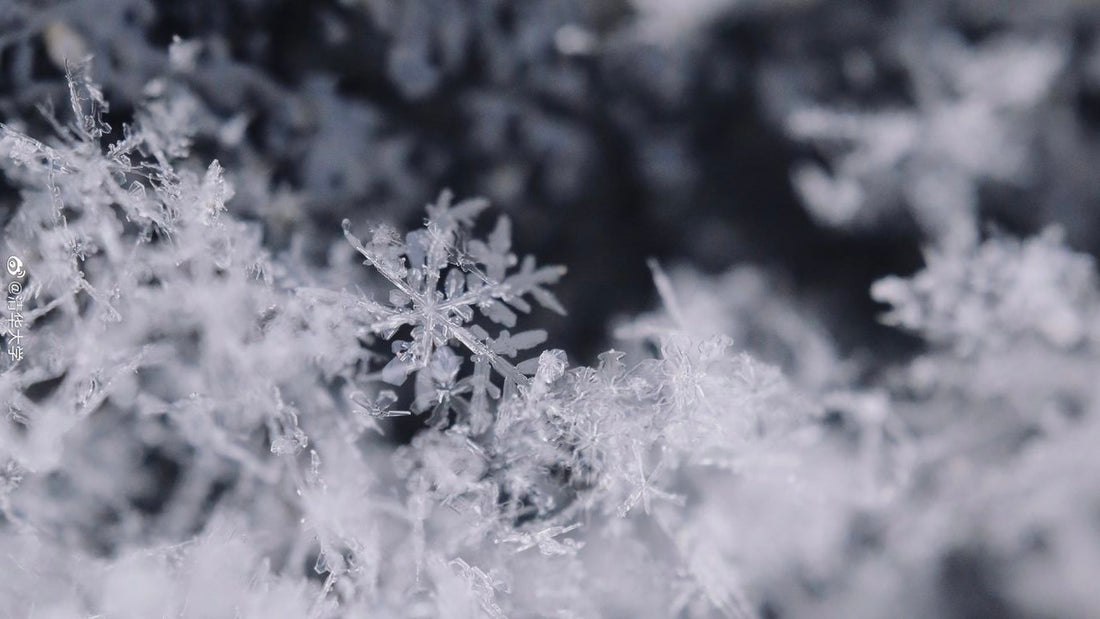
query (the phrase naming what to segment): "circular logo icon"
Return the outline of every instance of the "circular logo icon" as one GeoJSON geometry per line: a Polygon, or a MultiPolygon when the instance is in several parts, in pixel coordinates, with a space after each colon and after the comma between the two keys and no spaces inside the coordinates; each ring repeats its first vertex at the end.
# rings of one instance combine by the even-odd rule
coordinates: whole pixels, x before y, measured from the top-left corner
{"type": "Polygon", "coordinates": [[[26,273],[22,260],[16,256],[9,256],[6,262],[6,266],[8,274],[17,277],[22,278],[26,273]]]}

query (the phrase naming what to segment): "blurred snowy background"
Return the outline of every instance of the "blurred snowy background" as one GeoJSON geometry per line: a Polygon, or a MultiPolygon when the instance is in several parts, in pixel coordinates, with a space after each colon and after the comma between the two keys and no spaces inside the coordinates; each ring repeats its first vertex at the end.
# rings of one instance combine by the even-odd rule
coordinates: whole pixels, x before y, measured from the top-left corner
{"type": "MultiPolygon", "coordinates": [[[[0,0],[0,251],[22,257],[27,288],[26,359],[4,359],[0,400],[0,615],[15,617],[284,616],[1087,617],[1100,615],[1100,355],[1100,303],[1093,264],[1100,242],[1100,5],[1090,0],[216,0],[0,0]],[[529,254],[569,271],[553,288],[567,315],[538,310],[523,320],[569,357],[574,384],[542,360],[524,407],[507,425],[508,378],[498,406],[471,401],[448,412],[438,382],[459,394],[457,362],[447,355],[418,359],[416,384],[369,387],[386,365],[393,333],[352,316],[353,302],[314,289],[377,291],[340,230],[345,217],[362,236],[372,223],[413,231],[445,187],[461,198],[483,196],[510,221],[511,247],[485,222],[466,232],[491,238],[477,252],[529,254]],[[354,401],[375,411],[359,442],[340,443],[354,401]],[[618,387],[582,389],[587,372],[618,387]],[[558,446],[552,454],[526,442],[532,435],[558,446]],[[388,415],[382,400],[421,415],[388,415]]],[[[5,346],[16,328],[7,307],[5,346]]],[[[408,240],[410,264],[425,253],[408,240]]]]}

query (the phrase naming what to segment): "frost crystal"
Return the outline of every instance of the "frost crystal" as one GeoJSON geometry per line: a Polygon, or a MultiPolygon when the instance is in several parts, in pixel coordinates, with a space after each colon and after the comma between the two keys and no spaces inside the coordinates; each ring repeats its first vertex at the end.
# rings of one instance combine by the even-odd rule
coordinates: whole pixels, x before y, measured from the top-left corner
{"type": "Polygon", "coordinates": [[[345,236],[373,268],[392,286],[385,304],[367,300],[361,305],[368,315],[368,330],[392,340],[393,359],[380,371],[381,379],[400,386],[411,372],[416,375],[416,411],[434,410],[433,419],[444,419],[450,409],[461,415],[482,414],[487,398],[499,398],[502,391],[490,381],[490,368],[504,379],[503,391],[527,387],[531,381],[509,359],[545,341],[546,333],[538,329],[513,334],[507,329],[516,326],[517,312],[530,313],[532,301],[561,314],[565,311],[546,286],[555,282],[565,273],[564,267],[537,267],[531,256],[518,263],[511,251],[509,220],[502,216],[486,241],[471,238],[475,219],[489,205],[483,200],[466,200],[453,205],[451,193],[445,191],[434,205],[429,206],[424,228],[401,237],[388,227],[375,227],[367,244],[352,234],[349,220],[343,223],[345,236]],[[473,367],[469,374],[460,378],[466,358],[455,352],[456,345],[470,357],[473,367]],[[494,335],[475,320],[478,316],[503,327],[494,335]],[[407,331],[409,340],[394,336],[407,331]]]}
{"type": "Polygon", "coordinates": [[[1100,476],[1100,300],[1093,254],[1094,119],[1100,60],[1087,3],[881,3],[775,1],[369,0],[294,4],[225,0],[228,10],[166,10],[167,2],[95,0],[12,4],[0,42],[0,221],[8,300],[0,308],[0,617],[211,617],[336,619],[346,617],[657,617],[1098,616],[1100,476]],[[538,265],[512,247],[512,219],[483,220],[488,202],[439,196],[415,228],[333,226],[347,213],[397,222],[457,174],[463,187],[487,193],[547,243],[575,240],[583,252],[579,320],[557,335],[572,347],[596,329],[583,290],[633,267],[644,274],[643,250],[736,266],[722,275],[650,261],[657,308],[608,329],[618,351],[545,349],[548,333],[535,328],[544,309],[565,313],[553,292],[565,269],[538,265]],[[194,39],[159,50],[149,40],[194,25],[194,39]],[[1051,220],[1074,224],[1018,239],[987,224],[1031,234],[1051,220]],[[876,325],[866,286],[889,310],[876,325]],[[240,40],[225,39],[226,24],[248,25],[240,40]],[[883,277],[878,258],[910,275],[883,277]],[[93,81],[89,52],[104,60],[93,81]]]}

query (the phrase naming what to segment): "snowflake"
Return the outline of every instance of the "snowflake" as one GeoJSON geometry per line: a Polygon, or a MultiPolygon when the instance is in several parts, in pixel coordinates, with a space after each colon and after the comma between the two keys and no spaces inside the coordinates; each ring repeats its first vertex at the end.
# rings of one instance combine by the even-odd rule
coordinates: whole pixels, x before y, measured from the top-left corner
{"type": "Polygon", "coordinates": [[[545,286],[557,282],[566,270],[562,266],[537,267],[532,256],[519,261],[512,251],[509,219],[501,216],[486,240],[471,238],[477,216],[489,205],[485,200],[466,200],[452,205],[452,195],[445,191],[434,205],[428,205],[425,227],[401,237],[389,226],[375,227],[366,243],[352,234],[349,220],[343,223],[345,236],[365,259],[391,286],[386,305],[368,299],[359,305],[370,314],[368,330],[392,341],[393,358],[381,370],[378,378],[395,385],[403,384],[410,374],[416,373],[416,395],[413,408],[420,412],[432,410],[432,422],[445,420],[450,410],[470,417],[477,430],[485,430],[485,423],[475,418],[485,412],[489,399],[501,398],[502,390],[491,381],[492,370],[504,378],[503,391],[528,388],[539,363],[537,357],[515,365],[509,359],[544,342],[547,334],[539,329],[512,333],[518,314],[532,311],[531,301],[564,315],[564,308],[545,286]],[[456,346],[467,351],[474,362],[471,374],[461,377],[466,358],[455,351],[456,346]],[[475,320],[478,316],[503,327],[494,336],[475,320]],[[402,329],[410,329],[408,338],[394,338],[402,329]]]}

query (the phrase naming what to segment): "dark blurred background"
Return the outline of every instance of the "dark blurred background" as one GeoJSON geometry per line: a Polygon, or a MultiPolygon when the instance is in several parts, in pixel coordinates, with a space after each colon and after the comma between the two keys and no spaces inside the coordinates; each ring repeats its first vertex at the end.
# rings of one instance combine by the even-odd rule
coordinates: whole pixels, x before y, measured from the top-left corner
{"type": "MultiPolygon", "coordinates": [[[[569,317],[538,316],[557,345],[584,363],[610,344],[608,326],[615,316],[643,311],[657,301],[646,258],[715,275],[737,265],[758,264],[822,319],[844,354],[887,360],[914,350],[905,335],[879,325],[867,290],[876,277],[919,269],[922,246],[960,246],[998,230],[1028,234],[1052,223],[1066,226],[1071,246],[1096,254],[1100,249],[1095,209],[1100,188],[1091,169],[1100,145],[1100,60],[1095,3],[1078,0],[900,0],[873,2],[822,0],[438,0],[422,1],[99,0],[54,2],[8,0],[0,15],[0,121],[34,124],[42,102],[65,103],[64,58],[93,54],[95,78],[103,84],[117,135],[139,101],[157,97],[158,88],[187,89],[193,106],[163,111],[167,119],[196,126],[192,154],[198,161],[217,157],[238,179],[233,208],[243,217],[262,222],[270,249],[288,251],[295,236],[316,263],[324,262],[343,218],[417,226],[424,205],[446,187],[463,197],[482,195],[513,220],[516,250],[571,268],[558,290],[569,317]]],[[[18,198],[10,187],[0,187],[0,214],[9,217],[18,198]]]]}

